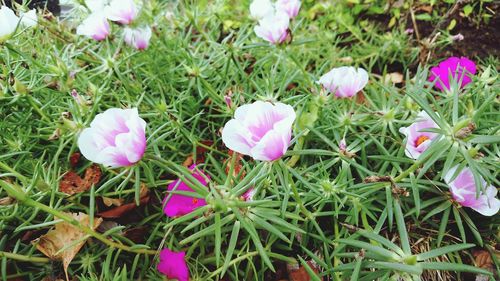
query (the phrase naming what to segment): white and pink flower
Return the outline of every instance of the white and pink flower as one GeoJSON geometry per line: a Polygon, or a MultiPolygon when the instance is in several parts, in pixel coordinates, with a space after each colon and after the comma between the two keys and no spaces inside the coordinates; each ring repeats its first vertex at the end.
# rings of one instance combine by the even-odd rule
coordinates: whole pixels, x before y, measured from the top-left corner
{"type": "Polygon", "coordinates": [[[11,9],[5,6],[1,6],[0,11],[0,43],[10,38],[14,32],[15,32],[20,20],[11,9]]]}
{"type": "Polygon", "coordinates": [[[279,10],[286,12],[289,17],[289,18],[293,18],[297,16],[299,12],[301,5],[301,1],[299,0],[278,0],[276,3],[276,9],[279,10]]]}
{"type": "Polygon", "coordinates": [[[152,34],[151,28],[149,26],[146,26],[137,28],[134,29],[126,27],[124,30],[124,40],[128,45],[133,47],[139,50],[144,50],[149,47],[149,42],[151,38],[152,34]]]}
{"type": "Polygon", "coordinates": [[[145,152],[146,144],[145,130],[146,126],[146,122],[140,117],[136,108],[130,109],[125,109],[111,108],[102,113],[96,115],[89,128],[83,130],[78,140],[78,145],[82,154],[90,161],[114,168],[120,167],[131,166],[140,160],[145,152]]]}
{"type": "Polygon", "coordinates": [[[497,193],[497,189],[493,186],[486,183],[482,177],[481,180],[481,184],[479,196],[476,196],[476,187],[473,174],[470,168],[466,167],[460,171],[457,176],[453,178],[457,170],[458,166],[455,166],[448,171],[444,177],[444,178],[450,189],[452,196],[456,202],[465,207],[469,207],[485,216],[492,216],[498,213],[500,209],[500,200],[496,198],[497,193]]]}
{"type": "Polygon", "coordinates": [[[259,25],[254,27],[254,31],[257,36],[273,44],[279,44],[285,41],[289,32],[288,30],[289,28],[290,18],[286,13],[281,11],[276,12],[266,16],[259,21],[259,25]]]}
{"type": "Polygon", "coordinates": [[[139,12],[139,8],[133,0],[113,0],[109,5],[105,7],[105,12],[108,19],[112,21],[118,22],[122,24],[130,24],[137,16],[139,12]]]}
{"type": "Polygon", "coordinates": [[[292,133],[292,126],[296,116],[294,109],[290,106],[282,103],[277,103],[273,104],[269,102],[257,101],[253,103],[241,106],[235,110],[235,118],[227,122],[222,132],[222,139],[225,145],[230,149],[241,154],[248,155],[257,160],[268,161],[272,161],[280,158],[285,154],[290,144],[292,133]]]}
{"type": "Polygon", "coordinates": [[[427,149],[428,149],[433,139],[439,135],[433,132],[428,132],[422,131],[427,129],[440,128],[430,117],[425,111],[421,111],[418,115],[416,121],[408,127],[404,127],[400,128],[400,132],[406,136],[407,140],[406,142],[405,155],[410,158],[414,159],[418,159],[421,154],[427,149]]]}
{"type": "Polygon", "coordinates": [[[88,16],[77,28],[77,34],[89,37],[97,41],[104,40],[110,33],[110,26],[108,20],[103,12],[96,11],[88,16]]]}
{"type": "Polygon", "coordinates": [[[368,82],[369,77],[367,71],[362,68],[358,68],[342,66],[343,67],[334,68],[330,71],[322,76],[318,82],[328,91],[332,93],[337,97],[342,98],[349,98],[353,96],[364,88],[368,82]]]}
{"type": "Polygon", "coordinates": [[[253,0],[251,4],[250,5],[250,14],[253,19],[259,20],[269,15],[275,14],[275,10],[273,5],[271,1],[269,0],[253,0]]]}

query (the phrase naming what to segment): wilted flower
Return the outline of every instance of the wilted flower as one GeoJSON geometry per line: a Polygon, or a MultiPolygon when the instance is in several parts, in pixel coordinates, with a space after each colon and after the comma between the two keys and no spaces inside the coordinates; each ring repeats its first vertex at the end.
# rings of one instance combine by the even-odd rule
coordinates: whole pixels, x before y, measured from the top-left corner
{"type": "Polygon", "coordinates": [[[132,165],[140,160],[145,152],[146,144],[145,130],[146,126],[146,122],[139,116],[136,108],[130,109],[124,109],[112,108],[95,116],[94,120],[91,122],[90,127],[83,130],[78,140],[78,145],[82,154],[90,161],[114,168],[128,166],[132,165]]]}
{"type": "Polygon", "coordinates": [[[20,24],[26,27],[35,27],[38,23],[38,19],[35,8],[25,13],[21,12],[20,15],[20,24]]]}
{"type": "Polygon", "coordinates": [[[85,19],[77,28],[77,34],[80,35],[86,36],[98,41],[105,39],[109,35],[110,31],[110,26],[108,20],[103,12],[94,12],[85,19]]]}
{"type": "Polygon", "coordinates": [[[257,101],[253,103],[241,106],[235,110],[235,118],[227,122],[222,132],[222,139],[225,145],[230,149],[239,153],[250,156],[257,160],[270,161],[278,159],[284,155],[287,150],[291,140],[292,130],[292,126],[296,116],[294,109],[290,106],[282,103],[277,103],[273,104],[268,102],[257,101]]]}
{"type": "Polygon", "coordinates": [[[459,57],[451,57],[441,62],[438,66],[436,66],[431,68],[431,73],[428,81],[434,82],[436,79],[435,87],[441,90],[450,89],[450,74],[452,79],[458,83],[460,83],[459,86],[461,88],[472,82],[472,77],[476,72],[476,66],[474,62],[465,57],[457,58],[459,57]]]}
{"type": "Polygon", "coordinates": [[[105,11],[107,18],[112,21],[118,22],[122,24],[129,24],[137,17],[139,10],[138,6],[135,4],[134,0],[113,0],[107,7],[106,5],[105,11]]]}
{"type": "Polygon", "coordinates": [[[149,46],[149,42],[152,35],[151,27],[147,26],[142,27],[133,29],[129,28],[128,27],[124,29],[124,41],[129,45],[139,50],[143,50],[147,48],[149,46]]]}
{"type": "Polygon", "coordinates": [[[160,260],[157,266],[158,271],[165,275],[170,279],[176,279],[179,281],[189,281],[189,270],[185,258],[186,252],[175,252],[168,249],[165,249],[160,252],[160,260]]]}
{"type": "Polygon", "coordinates": [[[439,127],[430,117],[425,111],[421,111],[418,115],[416,121],[408,127],[404,127],[400,128],[400,132],[405,135],[407,139],[406,144],[405,155],[410,158],[416,159],[430,146],[431,142],[439,134],[431,132],[423,132],[422,130],[430,129],[439,127]]]}
{"type": "Polygon", "coordinates": [[[457,178],[452,179],[458,167],[457,165],[447,172],[444,178],[449,187],[454,200],[464,207],[469,207],[485,216],[492,216],[498,213],[500,206],[500,200],[496,199],[497,189],[493,186],[487,184],[482,177],[481,180],[480,195],[476,198],[476,187],[472,171],[467,167],[461,170],[456,177],[457,178]]]}
{"type": "MultiPolygon", "coordinates": [[[[165,198],[167,201],[164,207],[164,213],[169,217],[175,217],[185,215],[191,212],[197,208],[206,205],[206,201],[204,199],[173,193],[165,198]]],[[[169,184],[167,189],[169,194],[171,191],[178,192],[176,191],[194,192],[187,184],[183,182],[179,179],[169,184]]],[[[207,179],[209,179],[208,175],[205,174],[196,170],[196,164],[189,167],[191,171],[194,171],[192,176],[205,186],[208,184],[207,179]]]]}
{"type": "Polygon", "coordinates": [[[336,97],[343,98],[348,98],[353,96],[364,88],[368,82],[368,75],[367,71],[362,68],[358,68],[350,67],[343,66],[343,67],[334,68],[320,78],[319,82],[324,88],[330,92],[335,94],[336,97]]]}
{"type": "Polygon", "coordinates": [[[19,19],[14,13],[11,9],[3,5],[0,9],[0,43],[6,41],[15,31],[19,22],[19,19]]]}
{"type": "Polygon", "coordinates": [[[279,44],[285,41],[287,37],[290,19],[286,13],[279,11],[266,16],[259,21],[259,25],[254,27],[254,31],[257,36],[273,44],[279,44]]]}
{"type": "Polygon", "coordinates": [[[276,3],[276,9],[279,10],[286,12],[289,17],[292,18],[296,17],[298,15],[301,5],[301,1],[299,0],[278,0],[276,3]]]}
{"type": "Polygon", "coordinates": [[[275,10],[273,5],[271,1],[269,0],[254,0],[250,5],[250,13],[251,17],[257,20],[259,20],[269,15],[270,15],[274,14],[275,10]]]}

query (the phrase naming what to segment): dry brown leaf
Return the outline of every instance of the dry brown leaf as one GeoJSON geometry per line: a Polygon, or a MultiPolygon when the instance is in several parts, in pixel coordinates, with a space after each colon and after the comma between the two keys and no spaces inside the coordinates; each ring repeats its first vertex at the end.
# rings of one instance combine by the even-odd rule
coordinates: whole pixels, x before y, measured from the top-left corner
{"type": "MultiPolygon", "coordinates": [[[[62,261],[67,280],[69,280],[67,270],[68,266],[84,244],[88,238],[85,238],[87,234],[75,226],[65,222],[61,222],[54,225],[56,226],[44,235],[32,241],[36,248],[52,260],[60,260],[62,261]]],[[[67,214],[75,219],[82,225],[88,226],[95,230],[101,223],[103,219],[95,217],[93,226],[90,226],[90,221],[89,216],[83,213],[65,213],[67,214]]]]}
{"type": "MultiPolygon", "coordinates": [[[[300,266],[298,265],[300,264],[297,263],[293,264],[288,264],[287,267],[289,278],[290,281],[310,281],[311,279],[310,275],[309,274],[304,266],[300,266]]],[[[312,261],[308,261],[307,263],[310,268],[318,275],[319,275],[319,270],[317,265],[312,261]]],[[[323,280],[322,276],[319,280],[323,280]]]]}
{"type": "MultiPolygon", "coordinates": [[[[230,170],[231,166],[231,162],[232,160],[233,154],[236,154],[235,164],[233,171],[233,178],[236,178],[240,173],[243,167],[241,161],[243,157],[243,155],[238,153],[231,150],[229,150],[229,158],[224,162],[226,167],[225,166],[225,170],[226,174],[228,174],[230,170]]],[[[243,170],[241,173],[239,180],[241,181],[245,177],[246,173],[247,172],[243,170]]]]}
{"type": "Polygon", "coordinates": [[[76,167],[81,157],[81,154],[77,152],[76,152],[72,154],[69,159],[70,163],[70,164],[72,167],[76,167]]]}
{"type": "Polygon", "coordinates": [[[102,197],[103,202],[107,207],[114,206],[122,206],[124,201],[124,199],[122,198],[118,198],[102,197]]]}
{"type": "Polygon", "coordinates": [[[404,81],[404,77],[402,73],[397,72],[393,72],[391,73],[387,73],[384,78],[385,82],[391,82],[395,84],[398,84],[403,82],[404,81]]]}
{"type": "Polygon", "coordinates": [[[481,268],[486,269],[493,268],[493,261],[491,256],[489,252],[484,250],[479,250],[473,253],[475,264],[477,266],[481,268]]]}
{"type": "Polygon", "coordinates": [[[59,185],[60,191],[70,195],[73,195],[79,193],[84,192],[90,189],[92,185],[97,184],[100,180],[102,174],[100,168],[95,164],[86,169],[84,178],[82,179],[75,171],[70,171],[65,174],[61,180],[59,185]]]}
{"type": "MultiPolygon", "coordinates": [[[[138,206],[135,202],[131,202],[133,203],[128,203],[109,210],[102,212],[98,213],[97,215],[104,218],[119,218],[123,216],[124,214],[129,212],[137,208],[138,206]]],[[[146,186],[145,184],[141,184],[140,193],[140,200],[139,205],[144,205],[148,203],[150,198],[149,194],[149,190],[146,186]]]]}
{"type": "Polygon", "coordinates": [[[0,206],[4,206],[11,205],[14,201],[15,200],[11,197],[2,197],[4,198],[0,198],[0,206]]]}

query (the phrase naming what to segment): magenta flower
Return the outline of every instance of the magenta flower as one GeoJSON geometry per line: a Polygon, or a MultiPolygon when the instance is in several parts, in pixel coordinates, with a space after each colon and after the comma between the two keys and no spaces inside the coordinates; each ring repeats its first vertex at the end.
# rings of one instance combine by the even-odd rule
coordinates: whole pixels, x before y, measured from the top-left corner
{"type": "Polygon", "coordinates": [[[294,109],[290,106],[282,103],[274,103],[258,101],[253,103],[241,106],[235,110],[235,118],[227,122],[222,132],[222,139],[225,145],[230,149],[241,154],[248,155],[257,160],[271,161],[281,158],[286,152],[291,140],[292,130],[292,126],[296,116],[294,109]]]}
{"type": "Polygon", "coordinates": [[[447,172],[444,178],[447,184],[449,185],[451,194],[456,202],[465,207],[469,207],[485,216],[492,216],[498,213],[500,209],[500,200],[496,199],[497,189],[493,186],[488,184],[481,177],[481,184],[482,182],[481,191],[478,198],[476,195],[476,187],[473,175],[470,169],[467,167],[461,170],[456,177],[457,178],[452,179],[458,167],[457,165],[447,172]]]}
{"type": "MultiPolygon", "coordinates": [[[[169,217],[174,217],[186,215],[194,210],[199,207],[206,205],[206,201],[204,199],[178,194],[173,193],[169,198],[169,194],[164,200],[168,200],[164,206],[164,213],[169,217]]],[[[182,191],[193,192],[193,190],[186,184],[178,179],[177,180],[169,184],[167,189],[169,193],[173,191],[182,191]]],[[[192,165],[189,169],[193,172],[192,176],[205,186],[208,184],[209,176],[202,172],[196,169],[196,165],[192,165]]]]}
{"type": "Polygon", "coordinates": [[[297,16],[299,12],[301,5],[301,1],[299,0],[278,0],[276,3],[276,7],[277,9],[285,12],[290,17],[288,18],[293,18],[297,16]]]}
{"type": "Polygon", "coordinates": [[[89,37],[97,41],[103,40],[109,35],[110,31],[110,26],[108,21],[106,17],[103,12],[94,12],[87,17],[77,28],[77,34],[89,37]]]}
{"type": "Polygon", "coordinates": [[[279,44],[285,41],[287,37],[290,19],[287,14],[281,11],[275,12],[277,13],[270,14],[259,20],[259,25],[254,27],[254,31],[257,36],[273,44],[279,44]]]}
{"type": "Polygon", "coordinates": [[[149,46],[149,42],[152,35],[151,27],[147,26],[142,27],[133,29],[129,28],[128,27],[124,29],[124,40],[128,45],[133,47],[139,50],[143,50],[147,48],[149,46]]]}
{"type": "Polygon", "coordinates": [[[410,158],[416,159],[430,146],[431,142],[439,134],[431,132],[423,132],[422,130],[434,128],[440,128],[429,116],[426,112],[422,111],[418,115],[416,121],[408,127],[404,127],[400,128],[400,132],[405,135],[407,139],[406,144],[405,155],[410,158]]]}
{"type": "Polygon", "coordinates": [[[104,9],[108,19],[112,21],[118,22],[122,24],[129,24],[137,17],[139,10],[138,6],[135,4],[134,0],[114,0],[104,9]]]}
{"type": "Polygon", "coordinates": [[[476,72],[476,66],[474,62],[465,57],[457,58],[459,57],[451,57],[441,62],[438,66],[436,66],[431,68],[431,73],[428,81],[434,82],[436,79],[435,87],[441,90],[450,90],[450,77],[458,83],[460,83],[459,87],[462,88],[468,84],[472,82],[472,77],[476,72]]]}
{"type": "Polygon", "coordinates": [[[243,200],[248,202],[253,201],[253,199],[257,191],[254,187],[250,187],[242,196],[243,200]]]}
{"type": "Polygon", "coordinates": [[[322,76],[318,82],[327,90],[332,93],[334,93],[336,97],[343,98],[349,98],[353,96],[364,88],[368,82],[368,75],[367,71],[362,68],[358,68],[350,67],[343,66],[343,67],[334,68],[330,71],[322,76]]]}
{"type": "Polygon", "coordinates": [[[89,128],[84,129],[80,135],[78,141],[78,145],[82,154],[90,161],[114,168],[119,167],[131,166],[142,158],[146,147],[146,139],[145,134],[146,122],[139,116],[136,108],[130,109],[125,109],[111,108],[102,113],[96,115],[89,128]]]}
{"type": "Polygon", "coordinates": [[[186,252],[174,252],[166,248],[160,252],[160,260],[157,266],[158,271],[163,274],[167,276],[168,279],[176,279],[179,281],[189,281],[189,269],[185,260],[186,252]]]}

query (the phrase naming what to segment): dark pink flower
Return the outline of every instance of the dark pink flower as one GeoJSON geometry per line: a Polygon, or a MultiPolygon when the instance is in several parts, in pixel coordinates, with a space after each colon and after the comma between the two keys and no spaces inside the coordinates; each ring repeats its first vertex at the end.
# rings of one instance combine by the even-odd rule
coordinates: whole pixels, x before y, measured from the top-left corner
{"type": "MultiPolygon", "coordinates": [[[[184,215],[189,213],[199,207],[206,205],[206,201],[204,199],[178,194],[172,193],[172,195],[168,194],[165,200],[167,201],[164,207],[164,213],[169,217],[175,217],[184,215]]],[[[168,185],[168,193],[172,191],[179,191],[194,192],[188,185],[178,179],[168,185]]],[[[207,180],[208,176],[202,172],[199,172],[195,169],[197,165],[192,165],[189,169],[193,172],[192,176],[205,186],[208,184],[207,180]]]]}
{"type": "Polygon", "coordinates": [[[189,281],[189,270],[187,264],[185,260],[185,252],[174,252],[168,249],[165,249],[160,252],[160,261],[157,267],[158,271],[163,274],[167,276],[167,278],[172,279],[176,279],[179,281],[189,281]]]}
{"type": "Polygon", "coordinates": [[[451,57],[441,62],[441,63],[437,66],[431,68],[431,73],[428,81],[434,82],[436,79],[435,87],[441,90],[450,90],[450,74],[452,79],[459,83],[461,88],[472,82],[472,77],[476,72],[476,64],[472,61],[465,57],[457,58],[459,57],[451,57]]]}

